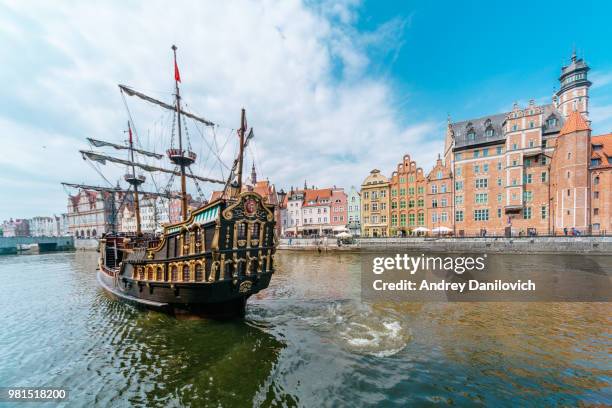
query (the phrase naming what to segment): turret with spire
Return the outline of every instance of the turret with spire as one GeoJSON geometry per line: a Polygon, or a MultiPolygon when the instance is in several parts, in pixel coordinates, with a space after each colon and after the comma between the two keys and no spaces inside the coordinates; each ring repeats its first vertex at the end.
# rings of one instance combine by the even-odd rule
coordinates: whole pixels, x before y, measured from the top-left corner
{"type": "Polygon", "coordinates": [[[587,79],[587,74],[590,69],[584,60],[577,57],[575,47],[572,52],[571,59],[569,65],[561,67],[560,83],[560,87],[555,95],[557,98],[556,104],[565,117],[568,118],[572,111],[577,110],[588,120],[588,104],[589,96],[588,92],[592,83],[587,79]]]}

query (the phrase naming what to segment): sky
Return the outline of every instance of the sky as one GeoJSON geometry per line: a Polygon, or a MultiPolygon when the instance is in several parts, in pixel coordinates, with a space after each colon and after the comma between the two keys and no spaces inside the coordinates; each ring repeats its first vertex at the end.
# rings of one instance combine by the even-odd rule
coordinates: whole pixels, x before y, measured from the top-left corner
{"type": "MultiPolygon", "coordinates": [[[[0,0],[0,77],[3,86],[0,101],[0,220],[65,213],[69,191],[59,184],[63,181],[102,185],[116,183],[126,169],[92,164],[81,159],[78,149],[92,149],[84,139],[88,137],[123,143],[127,119],[132,118],[139,147],[163,152],[171,136],[172,123],[167,111],[130,98],[124,102],[116,84],[126,84],[170,103],[174,88],[171,44],[177,44],[184,108],[219,124],[214,129],[187,124],[187,131],[200,160],[194,170],[199,174],[225,178],[227,172],[207,147],[216,143],[218,156],[228,163],[236,150],[235,128],[239,125],[240,109],[244,107],[256,137],[247,152],[247,168],[255,162],[259,179],[267,178],[280,189],[303,185],[357,187],[374,167],[388,175],[406,153],[428,172],[442,148],[447,116],[456,121],[510,110],[513,103],[549,103],[558,81],[561,66],[569,60],[573,47],[590,65],[592,134],[612,132],[612,24],[612,2],[533,2],[526,6],[509,2],[348,1],[153,1],[57,2],[0,0]]],[[[158,175],[150,178],[146,188],[155,189],[167,182],[158,175]]],[[[205,196],[216,186],[201,185],[205,196]]]]}

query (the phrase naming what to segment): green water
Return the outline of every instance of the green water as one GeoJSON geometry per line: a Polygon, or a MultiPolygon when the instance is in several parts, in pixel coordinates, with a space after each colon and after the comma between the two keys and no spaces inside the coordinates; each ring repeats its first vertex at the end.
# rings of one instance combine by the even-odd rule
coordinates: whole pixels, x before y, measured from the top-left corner
{"type": "MultiPolygon", "coordinates": [[[[95,273],[96,253],[82,253],[0,256],[0,386],[55,386],[68,388],[70,395],[66,407],[181,406],[377,406],[445,405],[464,406],[568,406],[596,404],[612,405],[611,371],[612,361],[611,305],[604,303],[483,303],[368,304],[360,302],[360,261],[357,254],[278,253],[278,269],[270,288],[250,300],[246,320],[223,323],[199,320],[178,320],[158,313],[142,311],[108,298],[96,285],[95,273]]],[[[567,262],[563,257],[547,258],[545,262],[567,262]]],[[[537,254],[532,256],[534,266],[543,261],[537,254]]]]}

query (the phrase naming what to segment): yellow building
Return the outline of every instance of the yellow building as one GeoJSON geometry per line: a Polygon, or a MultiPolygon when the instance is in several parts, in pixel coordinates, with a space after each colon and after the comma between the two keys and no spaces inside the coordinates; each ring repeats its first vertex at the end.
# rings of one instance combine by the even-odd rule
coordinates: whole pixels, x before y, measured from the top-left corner
{"type": "Polygon", "coordinates": [[[389,194],[390,184],[388,178],[381,174],[379,169],[374,169],[361,185],[361,197],[362,203],[361,208],[362,230],[362,236],[367,237],[389,236],[389,194]]]}

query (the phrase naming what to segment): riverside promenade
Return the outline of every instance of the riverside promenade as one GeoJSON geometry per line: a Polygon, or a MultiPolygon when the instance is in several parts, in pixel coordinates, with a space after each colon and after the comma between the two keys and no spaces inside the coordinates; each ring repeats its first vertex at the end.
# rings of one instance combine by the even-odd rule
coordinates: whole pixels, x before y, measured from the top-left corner
{"type": "Polygon", "coordinates": [[[280,239],[279,250],[300,250],[331,251],[393,249],[413,251],[443,252],[456,253],[474,252],[491,253],[531,253],[552,254],[556,253],[595,254],[599,255],[606,254],[612,255],[612,236],[581,236],[577,237],[555,236],[543,236],[539,237],[485,237],[447,238],[439,237],[377,238],[357,238],[353,244],[337,246],[337,240],[333,238],[303,239],[292,239],[284,238],[280,239]]]}

